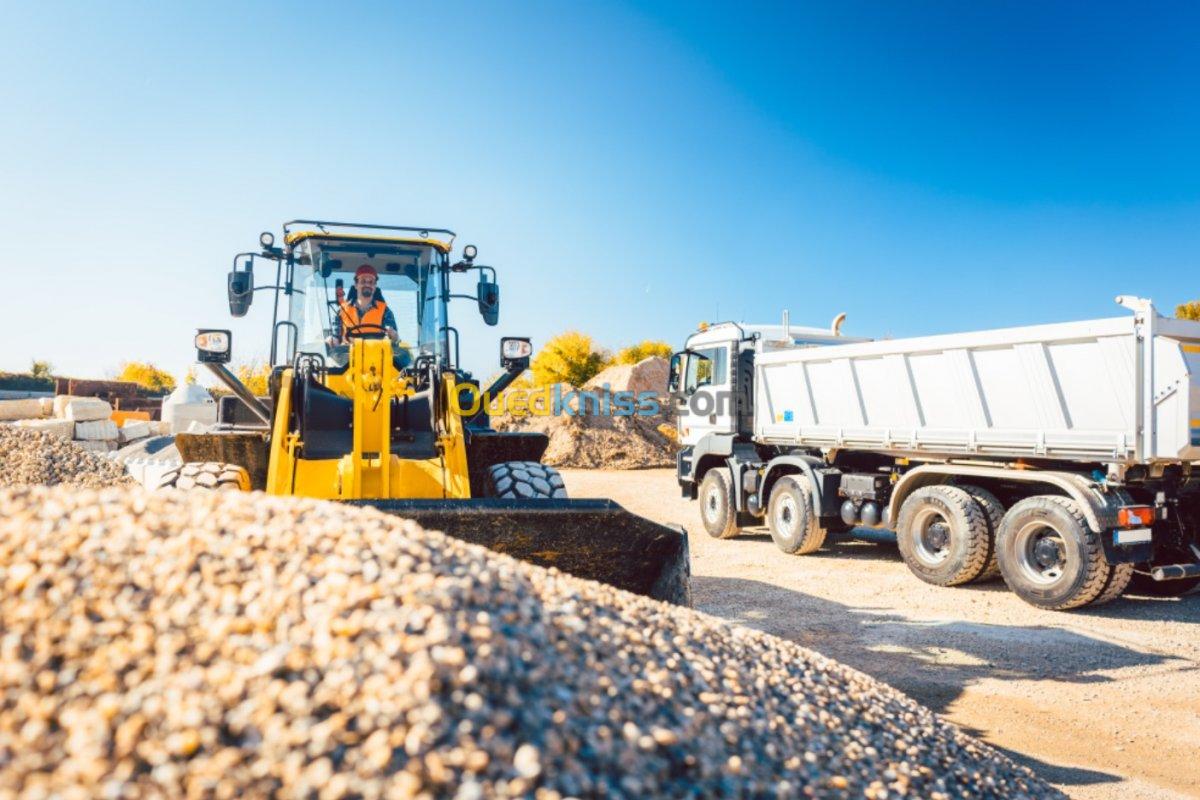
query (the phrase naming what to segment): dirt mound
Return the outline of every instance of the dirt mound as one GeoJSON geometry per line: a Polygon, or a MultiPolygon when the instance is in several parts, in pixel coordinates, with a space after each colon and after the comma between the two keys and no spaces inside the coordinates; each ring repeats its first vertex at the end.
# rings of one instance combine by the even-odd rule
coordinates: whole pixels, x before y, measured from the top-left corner
{"type": "Polygon", "coordinates": [[[40,487],[0,491],[0,785],[29,796],[189,796],[452,797],[677,796],[1062,797],[1028,772],[891,688],[789,642],[726,624],[705,615],[515,561],[369,509],[254,494],[120,491],[86,492],[40,487]]]}
{"type": "Polygon", "coordinates": [[[84,488],[100,488],[110,486],[128,485],[132,483],[121,467],[101,455],[83,449],[73,442],[39,431],[0,424],[0,486],[64,484],[84,488]]]}
{"type": "Polygon", "coordinates": [[[564,386],[551,387],[551,394],[564,399],[563,406],[573,412],[546,416],[515,416],[509,413],[492,419],[494,426],[501,430],[537,431],[548,434],[550,442],[543,461],[556,466],[584,468],[632,469],[672,466],[675,460],[675,416],[666,396],[668,366],[665,358],[651,357],[632,365],[618,365],[607,368],[592,379],[579,392],[564,386]],[[616,393],[628,393],[638,413],[620,416],[613,411],[619,406],[614,401],[616,393]]]}

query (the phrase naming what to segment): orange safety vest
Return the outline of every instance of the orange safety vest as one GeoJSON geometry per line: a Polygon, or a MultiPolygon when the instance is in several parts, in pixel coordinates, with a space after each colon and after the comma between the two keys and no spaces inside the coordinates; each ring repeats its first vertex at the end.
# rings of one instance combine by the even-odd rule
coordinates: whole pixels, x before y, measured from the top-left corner
{"type": "Polygon", "coordinates": [[[368,326],[360,333],[382,333],[384,316],[387,308],[386,303],[377,301],[360,316],[356,305],[344,300],[339,303],[340,309],[339,315],[342,326],[342,334],[344,338],[350,329],[356,326],[368,326]]]}

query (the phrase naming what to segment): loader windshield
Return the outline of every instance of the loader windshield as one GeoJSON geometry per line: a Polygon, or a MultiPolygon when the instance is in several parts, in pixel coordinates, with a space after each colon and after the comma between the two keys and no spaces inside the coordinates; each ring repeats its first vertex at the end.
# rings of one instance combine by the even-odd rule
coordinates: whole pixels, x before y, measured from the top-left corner
{"type": "Polygon", "coordinates": [[[297,251],[291,277],[293,291],[288,304],[288,321],[296,326],[294,352],[318,353],[338,366],[344,364],[346,351],[339,340],[345,333],[339,319],[339,307],[343,302],[354,303],[354,272],[363,265],[373,266],[378,276],[378,298],[386,305],[389,323],[393,318],[398,337],[395,349],[410,362],[420,355],[445,356],[446,297],[444,292],[445,258],[431,247],[364,244],[360,242],[342,243],[305,242],[297,251]]]}

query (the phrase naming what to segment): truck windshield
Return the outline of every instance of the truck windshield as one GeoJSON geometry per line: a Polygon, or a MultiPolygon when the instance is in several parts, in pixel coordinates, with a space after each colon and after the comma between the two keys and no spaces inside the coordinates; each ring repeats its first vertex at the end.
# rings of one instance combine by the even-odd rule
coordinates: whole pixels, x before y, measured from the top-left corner
{"type": "MultiPolygon", "coordinates": [[[[441,358],[445,357],[446,298],[442,290],[443,269],[438,261],[400,265],[380,258],[381,264],[374,265],[378,274],[378,294],[394,321],[398,337],[397,347],[404,349],[412,359],[423,354],[441,358]]],[[[354,269],[370,260],[358,258],[353,261],[342,260],[353,269],[337,269],[324,276],[310,264],[296,263],[293,268],[292,285],[294,289],[288,304],[288,320],[295,325],[293,354],[297,352],[317,353],[339,364],[345,362],[345,350],[335,338],[339,332],[338,313],[340,302],[351,302],[354,283],[354,269]]]]}

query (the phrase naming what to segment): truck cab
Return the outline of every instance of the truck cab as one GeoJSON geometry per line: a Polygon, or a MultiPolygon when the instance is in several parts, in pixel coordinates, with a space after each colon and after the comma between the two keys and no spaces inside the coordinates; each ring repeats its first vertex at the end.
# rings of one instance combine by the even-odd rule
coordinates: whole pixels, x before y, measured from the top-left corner
{"type": "Polygon", "coordinates": [[[677,475],[683,496],[694,499],[705,472],[733,454],[735,447],[752,448],[754,401],[754,365],[757,354],[871,340],[841,336],[839,328],[844,315],[840,315],[830,328],[792,326],[786,320],[780,325],[749,324],[737,322],[703,323],[687,339],[683,349],[673,354],[670,364],[669,392],[676,411],[680,450],[677,456],[677,475]]]}

